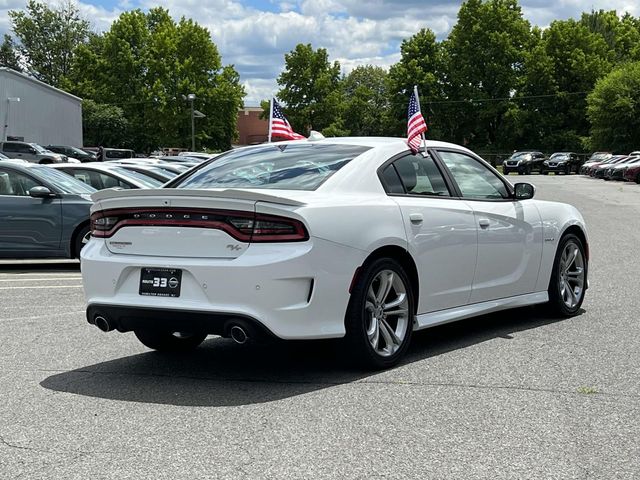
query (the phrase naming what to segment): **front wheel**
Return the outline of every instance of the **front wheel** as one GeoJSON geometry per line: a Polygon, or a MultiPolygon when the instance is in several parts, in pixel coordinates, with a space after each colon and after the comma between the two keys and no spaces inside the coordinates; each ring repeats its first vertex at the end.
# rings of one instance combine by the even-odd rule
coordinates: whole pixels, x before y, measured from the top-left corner
{"type": "Polygon", "coordinates": [[[207,333],[195,333],[173,332],[150,330],[135,330],[134,332],[139,341],[147,347],[151,349],[163,352],[184,352],[193,350],[199,346],[207,337],[207,333]]]}
{"type": "Polygon", "coordinates": [[[392,367],[397,364],[408,348],[413,333],[414,300],[409,279],[403,267],[392,258],[381,258],[370,263],[364,267],[352,292],[345,319],[346,339],[355,361],[366,367],[379,369],[392,367]]]}
{"type": "Polygon", "coordinates": [[[587,280],[587,272],[588,266],[584,248],[581,240],[576,235],[568,234],[561,239],[555,258],[548,291],[549,297],[549,306],[552,313],[559,316],[569,317],[575,315],[579,310],[584,299],[587,280]]]}

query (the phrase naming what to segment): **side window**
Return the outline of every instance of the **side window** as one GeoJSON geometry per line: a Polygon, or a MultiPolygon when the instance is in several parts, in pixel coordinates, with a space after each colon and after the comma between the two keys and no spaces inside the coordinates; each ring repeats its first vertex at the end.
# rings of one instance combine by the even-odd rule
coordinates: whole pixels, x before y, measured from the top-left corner
{"type": "Polygon", "coordinates": [[[389,164],[383,171],[381,177],[383,186],[388,194],[404,194],[405,192],[404,188],[396,170],[393,164],[389,164]]]}
{"type": "Polygon", "coordinates": [[[26,144],[22,144],[16,143],[14,149],[15,152],[24,153],[31,153],[31,149],[33,148],[26,144]]]}
{"type": "Polygon", "coordinates": [[[424,157],[420,155],[407,155],[397,160],[393,163],[405,189],[406,193],[413,195],[446,196],[451,195],[443,178],[434,161],[430,156],[424,157]]]}
{"type": "Polygon", "coordinates": [[[459,187],[463,197],[482,199],[504,199],[509,198],[509,192],[506,186],[500,178],[484,165],[475,159],[465,154],[456,152],[444,151],[439,151],[438,153],[449,170],[459,187]]]}
{"type": "Polygon", "coordinates": [[[102,173],[98,173],[100,179],[103,186],[102,188],[109,188],[118,187],[124,189],[130,189],[131,187],[130,185],[116,178],[106,174],[102,173]]]}
{"type": "Polygon", "coordinates": [[[15,152],[17,151],[15,143],[5,142],[3,145],[3,151],[8,152],[15,152]]]}
{"type": "Polygon", "coordinates": [[[41,184],[30,177],[21,173],[10,170],[0,170],[0,195],[23,196],[28,196],[30,189],[41,184]]]}
{"type": "Polygon", "coordinates": [[[66,173],[70,174],[75,178],[85,183],[86,184],[93,186],[96,188],[93,184],[92,180],[88,171],[78,170],[72,169],[68,169],[66,170],[62,170],[66,173]]]}

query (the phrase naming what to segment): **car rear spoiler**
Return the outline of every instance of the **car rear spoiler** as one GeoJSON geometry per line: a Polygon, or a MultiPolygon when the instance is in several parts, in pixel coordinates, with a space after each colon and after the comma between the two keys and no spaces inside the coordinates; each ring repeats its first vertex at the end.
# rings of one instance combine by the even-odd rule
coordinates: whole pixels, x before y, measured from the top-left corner
{"type": "Polygon", "coordinates": [[[281,196],[248,189],[175,189],[171,188],[155,189],[125,189],[111,188],[98,191],[90,196],[95,203],[104,200],[131,197],[162,197],[167,198],[199,196],[197,197],[223,198],[254,201],[259,201],[292,206],[301,206],[306,204],[304,202],[281,196]]]}

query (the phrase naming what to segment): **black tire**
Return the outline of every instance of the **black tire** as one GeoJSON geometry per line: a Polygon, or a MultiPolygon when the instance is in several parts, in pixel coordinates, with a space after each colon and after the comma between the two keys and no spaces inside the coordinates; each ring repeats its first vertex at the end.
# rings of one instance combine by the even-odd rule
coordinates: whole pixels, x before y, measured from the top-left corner
{"type": "Polygon", "coordinates": [[[508,171],[504,171],[503,169],[503,175],[505,176],[509,175],[510,172],[508,171]]]}
{"type": "Polygon", "coordinates": [[[555,257],[552,272],[548,289],[549,299],[548,306],[549,311],[553,316],[566,317],[570,317],[576,315],[579,311],[583,302],[587,286],[588,270],[588,263],[585,254],[584,246],[581,240],[574,234],[567,234],[561,238],[555,257]],[[563,299],[560,280],[561,276],[561,261],[563,253],[570,243],[578,247],[578,253],[581,257],[584,272],[583,285],[581,289],[577,303],[573,306],[568,306],[563,299]]]}
{"type": "Polygon", "coordinates": [[[527,175],[531,175],[532,171],[532,167],[531,166],[527,166],[525,169],[525,174],[527,175]]]}
{"type": "Polygon", "coordinates": [[[85,239],[87,238],[90,231],[90,227],[88,225],[81,228],[76,235],[74,239],[73,250],[73,257],[80,259],[80,253],[86,242],[85,239]]]}
{"type": "Polygon", "coordinates": [[[517,171],[518,175],[524,175],[524,171],[520,170],[517,171]]]}
{"type": "Polygon", "coordinates": [[[52,164],[54,163],[53,159],[50,159],[46,158],[41,160],[40,160],[39,164],[41,164],[45,165],[52,164]]]}
{"type": "Polygon", "coordinates": [[[207,337],[207,333],[184,333],[150,330],[135,330],[134,332],[139,341],[147,347],[151,349],[163,352],[185,352],[193,350],[199,346],[207,337]]]}
{"type": "Polygon", "coordinates": [[[549,171],[543,170],[541,172],[542,175],[548,175],[549,171]]]}
{"type": "Polygon", "coordinates": [[[565,174],[568,175],[572,174],[571,173],[571,166],[567,166],[565,170],[565,174]]]}
{"type": "Polygon", "coordinates": [[[635,179],[635,183],[640,184],[640,174],[639,172],[635,179]]]}
{"type": "MultiPolygon", "coordinates": [[[[413,294],[409,278],[404,269],[396,260],[389,258],[379,258],[365,265],[362,269],[356,284],[352,291],[345,318],[346,334],[345,338],[350,357],[357,364],[368,369],[380,369],[389,368],[397,364],[406,352],[412,338],[415,307],[413,294]],[[368,313],[367,304],[374,309],[376,307],[367,301],[369,289],[376,287],[377,277],[385,271],[391,271],[394,275],[394,281],[402,282],[407,303],[404,335],[392,354],[385,355],[378,353],[372,344],[367,333],[367,328],[375,322],[373,311],[368,313]]],[[[386,314],[383,321],[393,329],[395,323],[395,333],[397,336],[401,321],[400,316],[391,316],[387,319],[386,314]]],[[[379,326],[376,330],[377,345],[390,348],[384,338],[383,327],[379,326]]],[[[382,303],[393,294],[398,294],[393,285],[382,303]]]]}

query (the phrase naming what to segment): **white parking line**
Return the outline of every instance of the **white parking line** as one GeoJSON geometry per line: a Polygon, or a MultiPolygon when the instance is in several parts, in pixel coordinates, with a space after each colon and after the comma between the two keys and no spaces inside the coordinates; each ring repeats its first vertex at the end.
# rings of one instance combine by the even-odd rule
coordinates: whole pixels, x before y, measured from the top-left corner
{"type": "Polygon", "coordinates": [[[4,278],[0,278],[0,282],[13,282],[46,281],[57,281],[61,280],[66,281],[79,280],[83,277],[50,277],[48,278],[31,278],[27,279],[23,278],[9,279],[4,278]]]}
{"type": "Polygon", "coordinates": [[[25,289],[41,289],[64,288],[81,288],[84,286],[82,285],[52,285],[50,286],[27,286],[5,287],[0,287],[0,290],[25,289]]]}

